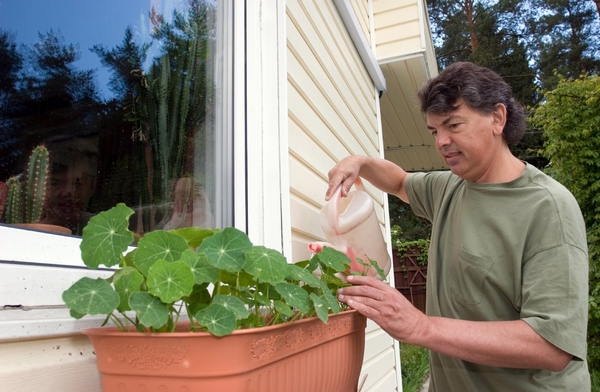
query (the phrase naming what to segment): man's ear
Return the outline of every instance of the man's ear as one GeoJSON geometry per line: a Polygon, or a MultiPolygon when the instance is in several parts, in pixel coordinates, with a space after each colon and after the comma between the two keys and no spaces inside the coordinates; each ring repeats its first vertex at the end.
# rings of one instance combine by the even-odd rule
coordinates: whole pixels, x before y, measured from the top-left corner
{"type": "Polygon", "coordinates": [[[498,103],[495,108],[493,112],[491,113],[493,121],[493,130],[496,135],[501,135],[506,124],[507,116],[507,110],[505,105],[501,103],[498,103]]]}

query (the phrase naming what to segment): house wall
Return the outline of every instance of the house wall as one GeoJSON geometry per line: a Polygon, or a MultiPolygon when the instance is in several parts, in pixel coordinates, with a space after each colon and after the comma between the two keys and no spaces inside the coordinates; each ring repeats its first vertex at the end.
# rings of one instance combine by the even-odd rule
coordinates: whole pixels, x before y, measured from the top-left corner
{"type": "Polygon", "coordinates": [[[372,18],[369,16],[371,15],[370,6],[371,0],[351,0],[350,3],[356,15],[362,30],[366,38],[368,43],[372,45],[371,28],[371,22],[372,18]]]}
{"type": "Polygon", "coordinates": [[[376,47],[377,59],[381,62],[388,58],[400,57],[405,54],[419,52],[424,50],[423,29],[423,4],[422,0],[372,0],[375,26],[375,34],[377,38],[376,47]]]}
{"type": "MultiPolygon", "coordinates": [[[[291,208],[292,260],[297,261],[309,258],[308,243],[325,239],[319,223],[320,213],[328,183],[328,171],[339,161],[350,154],[381,157],[380,119],[377,94],[372,81],[363,64],[338,13],[333,1],[287,0],[287,79],[290,201],[291,208]]],[[[367,376],[363,391],[394,391],[398,389],[393,339],[370,321],[367,329],[365,358],[361,378],[367,376]]],[[[365,182],[365,187],[374,199],[376,212],[381,224],[382,231],[386,232],[385,217],[385,194],[365,182]]],[[[368,2],[356,0],[351,2],[361,26],[369,33],[368,2]]]]}

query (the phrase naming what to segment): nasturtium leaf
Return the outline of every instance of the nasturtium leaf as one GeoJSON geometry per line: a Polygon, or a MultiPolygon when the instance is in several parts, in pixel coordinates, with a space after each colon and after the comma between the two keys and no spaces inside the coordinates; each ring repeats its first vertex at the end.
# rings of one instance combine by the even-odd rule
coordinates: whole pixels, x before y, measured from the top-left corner
{"type": "Polygon", "coordinates": [[[243,270],[236,272],[231,272],[220,270],[219,279],[223,284],[227,284],[236,287],[252,287],[256,285],[256,279],[250,274],[243,270]]]}
{"type": "Polygon", "coordinates": [[[144,278],[142,274],[132,267],[124,267],[124,268],[116,272],[114,276],[114,281],[113,283],[116,291],[120,298],[120,303],[118,307],[119,312],[130,310],[129,303],[129,297],[131,293],[140,291],[144,278]]]}
{"type": "Polygon", "coordinates": [[[234,312],[236,319],[240,320],[249,317],[249,312],[246,306],[242,300],[234,296],[228,295],[215,295],[213,302],[214,304],[218,304],[234,312]]]}
{"type": "Polygon", "coordinates": [[[221,305],[213,303],[208,307],[199,311],[196,315],[196,321],[201,325],[206,327],[211,334],[218,336],[222,336],[230,334],[236,329],[236,317],[233,311],[228,309],[221,305]]]}
{"type": "Polygon", "coordinates": [[[320,284],[322,289],[323,295],[323,297],[331,309],[333,313],[337,314],[340,310],[339,302],[335,296],[333,295],[331,290],[324,281],[319,281],[320,284]]]}
{"type": "Polygon", "coordinates": [[[220,229],[208,229],[196,227],[188,227],[184,228],[172,230],[169,231],[180,236],[186,239],[187,243],[190,248],[196,248],[201,245],[202,241],[206,238],[211,236],[215,233],[221,231],[220,229]]]}
{"type": "Polygon", "coordinates": [[[210,293],[207,288],[208,284],[206,283],[194,285],[192,292],[189,296],[183,298],[183,301],[188,304],[188,314],[192,315],[196,314],[200,310],[206,308],[211,302],[212,298],[210,293]]]}
{"type": "Polygon", "coordinates": [[[163,303],[157,298],[146,292],[136,292],[131,294],[129,302],[130,307],[135,311],[140,322],[144,326],[158,329],[166,324],[169,316],[169,310],[167,305],[163,303]]]}
{"type": "Polygon", "coordinates": [[[324,247],[322,251],[314,255],[313,259],[317,258],[322,266],[326,267],[331,268],[336,272],[342,272],[350,268],[351,259],[345,254],[332,248],[328,247],[324,247]]]}
{"type": "Polygon", "coordinates": [[[194,275],[192,271],[187,265],[180,261],[174,262],[169,262],[165,260],[157,260],[150,268],[148,272],[147,284],[149,293],[154,295],[160,298],[163,303],[171,303],[175,302],[183,297],[191,294],[194,284],[194,275]]]}
{"type": "Polygon", "coordinates": [[[305,283],[311,287],[320,288],[320,280],[316,277],[308,270],[300,267],[295,264],[291,264],[288,266],[288,270],[290,277],[294,280],[299,281],[305,283]]]}
{"type": "Polygon", "coordinates": [[[273,300],[281,299],[281,296],[272,284],[268,283],[264,282],[266,283],[260,283],[256,285],[256,290],[259,292],[263,293],[268,299],[273,300]]]}
{"type": "Polygon", "coordinates": [[[375,260],[368,258],[372,268],[374,268],[381,279],[384,280],[386,279],[386,275],[383,269],[379,267],[378,263],[375,260]]]}
{"type": "Polygon", "coordinates": [[[228,227],[221,232],[216,233],[212,236],[205,239],[198,249],[198,253],[203,253],[207,256],[209,264],[221,269],[231,272],[237,272],[241,270],[246,261],[244,253],[252,248],[252,244],[245,233],[232,227],[228,227]]]}
{"type": "Polygon", "coordinates": [[[318,318],[324,323],[326,323],[328,319],[328,308],[327,303],[325,300],[314,293],[310,293],[310,300],[311,300],[313,304],[318,318]]]}
{"type": "Polygon", "coordinates": [[[344,287],[349,286],[349,284],[344,282],[338,277],[334,275],[326,274],[322,274],[321,279],[322,282],[324,282],[329,285],[333,285],[339,287],[344,287]]]}
{"type": "Polygon", "coordinates": [[[293,316],[294,312],[292,308],[288,305],[281,301],[277,300],[273,302],[276,310],[282,314],[287,317],[289,317],[293,316]]]}
{"type": "Polygon", "coordinates": [[[82,260],[84,261],[85,265],[92,269],[97,269],[99,265],[103,264],[108,267],[119,264],[121,260],[122,254],[133,241],[133,233],[128,230],[129,218],[134,212],[134,211],[122,203],[108,210],[102,212],[91,218],[88,223],[84,228],[82,234],[82,241],[80,247],[82,260]]]}
{"type": "Polygon", "coordinates": [[[83,277],[62,294],[62,299],[69,308],[80,314],[96,315],[101,314],[108,314],[114,311],[119,304],[119,296],[108,282],[102,279],[92,279],[87,277],[83,277]]]}
{"type": "Polygon", "coordinates": [[[271,299],[266,295],[260,292],[256,292],[254,295],[254,299],[259,305],[264,306],[271,306],[271,299]]]}
{"type": "Polygon", "coordinates": [[[288,304],[293,307],[297,308],[300,312],[305,313],[309,313],[311,306],[311,302],[309,299],[308,293],[299,286],[288,283],[282,282],[274,285],[274,287],[284,300],[288,304]]]}
{"type": "Polygon", "coordinates": [[[80,319],[84,317],[86,315],[81,313],[80,313],[72,309],[70,309],[70,316],[76,319],[80,319]]]}
{"type": "Polygon", "coordinates": [[[288,265],[284,256],[278,251],[261,246],[253,246],[250,250],[245,253],[246,262],[243,267],[244,270],[253,275],[260,281],[275,283],[284,281],[284,280],[288,273],[288,265]]]}
{"type": "Polygon", "coordinates": [[[189,249],[183,252],[180,260],[192,270],[196,284],[201,284],[206,282],[211,283],[217,282],[219,278],[219,270],[215,267],[209,264],[205,254],[197,253],[189,249]]]}
{"type": "Polygon", "coordinates": [[[137,248],[136,248],[131,251],[125,254],[122,258],[123,263],[123,267],[128,267],[126,266],[133,267],[134,267],[134,258],[136,251],[137,253],[137,248]]]}
{"type": "Polygon", "coordinates": [[[182,253],[189,248],[185,239],[172,233],[157,230],[149,233],[140,239],[134,259],[135,266],[147,277],[150,268],[157,260],[161,259],[170,262],[176,261],[180,259],[182,253]]]}

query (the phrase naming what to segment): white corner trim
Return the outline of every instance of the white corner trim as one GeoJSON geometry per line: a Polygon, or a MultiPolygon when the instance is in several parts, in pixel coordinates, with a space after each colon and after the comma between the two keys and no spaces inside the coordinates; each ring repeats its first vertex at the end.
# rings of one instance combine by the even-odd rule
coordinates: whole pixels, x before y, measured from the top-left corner
{"type": "Polygon", "coordinates": [[[349,0],[334,0],[335,5],[354,44],[364,64],[380,95],[386,91],[386,82],[380,67],[373,51],[369,45],[359,24],[358,20],[350,3],[349,0]]]}

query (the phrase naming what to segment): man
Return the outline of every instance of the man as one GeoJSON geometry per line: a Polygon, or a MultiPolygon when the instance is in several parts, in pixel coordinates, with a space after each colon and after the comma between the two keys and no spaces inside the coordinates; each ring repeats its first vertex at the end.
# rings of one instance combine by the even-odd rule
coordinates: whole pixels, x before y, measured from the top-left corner
{"type": "Polygon", "coordinates": [[[340,291],[339,299],[373,320],[397,340],[430,349],[431,392],[529,391],[590,391],[590,382],[586,359],[587,300],[588,292],[588,258],[585,226],[577,202],[564,186],[512,155],[508,146],[519,141],[525,131],[525,111],[512,97],[510,88],[497,73],[470,63],[454,63],[419,90],[419,98],[439,154],[451,169],[443,172],[409,173],[387,160],[355,156],[347,157],[330,170],[327,200],[341,183],[344,196],[359,175],[383,191],[409,202],[414,212],[432,222],[432,230],[427,281],[427,313],[422,314],[391,286],[371,278],[356,276],[347,278],[354,285],[340,291]]]}

